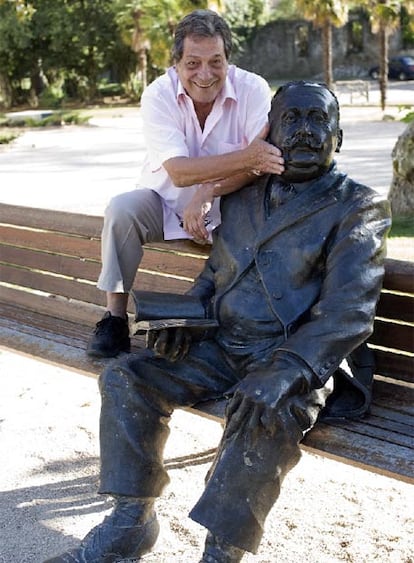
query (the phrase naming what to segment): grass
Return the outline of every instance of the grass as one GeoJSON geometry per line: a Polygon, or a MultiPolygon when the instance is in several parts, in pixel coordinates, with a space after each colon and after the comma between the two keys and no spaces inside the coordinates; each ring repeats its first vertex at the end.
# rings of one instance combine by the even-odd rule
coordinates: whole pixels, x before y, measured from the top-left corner
{"type": "Polygon", "coordinates": [[[389,234],[389,238],[398,237],[409,237],[414,239],[414,216],[402,216],[398,217],[394,217],[392,221],[392,226],[389,234]]]}
{"type": "Polygon", "coordinates": [[[38,120],[30,118],[25,118],[18,121],[6,118],[6,116],[0,114],[0,145],[5,145],[10,143],[14,140],[27,128],[36,128],[53,127],[67,125],[80,125],[88,122],[91,117],[76,111],[56,111],[51,115],[42,119],[38,120]]]}
{"type": "Polygon", "coordinates": [[[19,133],[18,132],[14,133],[8,133],[10,132],[4,133],[2,133],[0,129],[0,145],[5,145],[10,143],[14,140],[19,136],[19,133]]]}
{"type": "Polygon", "coordinates": [[[414,261],[414,216],[400,216],[393,218],[392,227],[388,236],[387,243],[387,257],[400,260],[414,261]]]}

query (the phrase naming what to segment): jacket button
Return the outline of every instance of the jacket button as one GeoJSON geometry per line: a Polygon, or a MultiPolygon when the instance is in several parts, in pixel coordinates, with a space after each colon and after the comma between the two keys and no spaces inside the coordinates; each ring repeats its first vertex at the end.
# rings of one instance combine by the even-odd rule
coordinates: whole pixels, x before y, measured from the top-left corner
{"type": "Polygon", "coordinates": [[[272,293],[272,297],[275,299],[281,299],[282,297],[282,292],[277,290],[272,293]]]}

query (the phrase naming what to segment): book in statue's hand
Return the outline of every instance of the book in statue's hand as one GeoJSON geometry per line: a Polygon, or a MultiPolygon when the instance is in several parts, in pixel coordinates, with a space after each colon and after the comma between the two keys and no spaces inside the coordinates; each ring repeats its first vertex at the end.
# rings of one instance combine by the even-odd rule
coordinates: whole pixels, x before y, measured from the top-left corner
{"type": "Polygon", "coordinates": [[[150,330],[158,331],[170,328],[196,328],[198,327],[202,329],[213,328],[218,327],[218,322],[214,319],[203,319],[196,318],[192,319],[166,319],[146,320],[135,322],[133,324],[134,334],[142,334],[150,330]]]}
{"type": "Polygon", "coordinates": [[[204,307],[199,298],[194,296],[169,293],[163,293],[137,290],[133,290],[132,293],[135,303],[136,310],[135,321],[132,326],[132,330],[133,334],[147,334],[147,343],[149,339],[149,333],[154,333],[164,329],[173,328],[189,328],[194,339],[206,338],[210,337],[218,326],[218,322],[214,319],[206,318],[206,312],[204,307]]]}

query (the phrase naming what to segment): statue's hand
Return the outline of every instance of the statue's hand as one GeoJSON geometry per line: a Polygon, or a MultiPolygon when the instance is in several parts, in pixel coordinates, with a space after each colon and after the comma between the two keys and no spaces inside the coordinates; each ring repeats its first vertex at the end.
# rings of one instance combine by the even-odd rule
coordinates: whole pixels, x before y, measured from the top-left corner
{"type": "Polygon", "coordinates": [[[246,425],[246,430],[254,431],[258,425],[262,425],[267,431],[273,434],[275,430],[278,414],[287,402],[295,396],[302,395],[319,386],[308,368],[290,358],[278,358],[272,364],[248,374],[239,384],[232,398],[229,402],[226,413],[227,420],[226,435],[230,435],[238,430],[241,425],[246,425]]]}
{"type": "Polygon", "coordinates": [[[184,359],[187,354],[191,343],[191,335],[188,329],[181,327],[177,327],[173,328],[169,328],[158,331],[151,331],[151,333],[147,346],[154,351],[155,355],[162,357],[173,362],[184,359]]]}

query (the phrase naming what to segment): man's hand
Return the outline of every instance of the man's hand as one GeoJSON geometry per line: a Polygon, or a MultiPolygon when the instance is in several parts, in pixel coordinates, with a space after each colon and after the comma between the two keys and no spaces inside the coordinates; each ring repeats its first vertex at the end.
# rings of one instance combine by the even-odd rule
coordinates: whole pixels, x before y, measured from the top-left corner
{"type": "Polygon", "coordinates": [[[284,162],[281,151],[273,145],[265,141],[266,138],[269,132],[269,125],[266,125],[255,139],[244,149],[246,161],[252,173],[256,175],[260,175],[269,173],[279,175],[283,173],[284,169],[284,162]]]}
{"type": "Polygon", "coordinates": [[[153,350],[156,355],[173,362],[183,359],[187,355],[191,342],[191,335],[188,329],[181,327],[171,328],[156,331],[151,331],[148,338],[147,345],[148,348],[153,350]]]}
{"type": "Polygon", "coordinates": [[[251,373],[241,381],[228,405],[226,414],[227,418],[226,435],[230,435],[238,430],[242,424],[247,424],[246,429],[254,432],[258,425],[263,426],[272,436],[276,428],[277,414],[287,401],[293,398],[307,393],[313,388],[319,386],[309,370],[291,358],[278,358],[274,363],[251,373]]]}
{"type": "Polygon", "coordinates": [[[190,202],[184,210],[183,223],[183,228],[196,240],[204,241],[208,239],[209,235],[205,222],[206,215],[210,211],[214,198],[214,188],[219,184],[213,183],[199,184],[190,202]]]}

